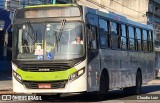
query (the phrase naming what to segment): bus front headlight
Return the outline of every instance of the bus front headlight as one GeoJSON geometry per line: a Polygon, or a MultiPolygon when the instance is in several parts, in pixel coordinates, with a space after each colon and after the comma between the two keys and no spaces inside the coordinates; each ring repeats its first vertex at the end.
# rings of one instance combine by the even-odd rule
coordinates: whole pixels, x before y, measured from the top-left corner
{"type": "Polygon", "coordinates": [[[12,64],[12,68],[15,72],[17,70],[17,66],[13,63],[12,64]]]}
{"type": "Polygon", "coordinates": [[[21,83],[22,81],[22,77],[14,71],[13,70],[13,75],[17,81],[21,83]]]}
{"type": "Polygon", "coordinates": [[[85,68],[83,68],[70,75],[69,80],[73,80],[78,78],[84,74],[85,72],[85,68]]]}

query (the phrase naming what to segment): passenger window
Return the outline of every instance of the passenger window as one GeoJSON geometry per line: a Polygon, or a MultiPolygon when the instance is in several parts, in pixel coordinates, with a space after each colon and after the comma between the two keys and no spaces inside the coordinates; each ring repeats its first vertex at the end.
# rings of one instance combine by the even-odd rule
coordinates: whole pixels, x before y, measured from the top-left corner
{"type": "Polygon", "coordinates": [[[134,28],[130,26],[128,27],[129,33],[129,46],[130,50],[135,50],[135,38],[134,40],[135,37],[134,28]]]}
{"type": "Polygon", "coordinates": [[[121,25],[121,44],[120,42],[121,49],[127,49],[127,44],[126,39],[127,41],[126,34],[126,26],[125,25],[121,25]]]}
{"type": "Polygon", "coordinates": [[[117,35],[117,24],[114,22],[110,22],[111,34],[112,35],[117,35]]]}
{"type": "Polygon", "coordinates": [[[108,31],[108,26],[107,21],[103,19],[99,19],[99,22],[100,28],[104,29],[105,33],[109,32],[108,31]]]}
{"type": "Polygon", "coordinates": [[[148,51],[147,44],[147,31],[145,30],[143,30],[143,49],[144,51],[148,51]]]}
{"type": "Polygon", "coordinates": [[[133,38],[134,40],[134,28],[130,26],[128,27],[129,31],[129,38],[133,38]]]}
{"type": "Polygon", "coordinates": [[[109,47],[110,41],[109,37],[110,39],[110,37],[108,33],[108,22],[106,21],[107,20],[99,19],[99,24],[100,26],[99,31],[100,39],[99,37],[100,41],[99,39],[100,44],[100,48],[105,48],[109,47]]]}
{"type": "Polygon", "coordinates": [[[118,29],[118,24],[114,22],[110,22],[110,26],[111,40],[111,46],[113,49],[117,49],[118,47],[118,41],[119,43],[118,39],[119,35],[118,36],[118,31],[117,27],[118,29]]]}
{"type": "Polygon", "coordinates": [[[138,50],[142,50],[141,39],[141,30],[138,28],[136,28],[136,32],[137,40],[137,48],[138,50]]]}

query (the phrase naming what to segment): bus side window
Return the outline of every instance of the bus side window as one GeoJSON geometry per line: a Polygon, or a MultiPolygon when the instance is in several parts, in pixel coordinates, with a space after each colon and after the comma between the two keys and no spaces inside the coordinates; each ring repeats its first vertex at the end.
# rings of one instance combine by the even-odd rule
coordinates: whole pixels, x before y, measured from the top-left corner
{"type": "Polygon", "coordinates": [[[137,48],[140,52],[142,50],[141,41],[141,30],[138,28],[136,28],[137,41],[137,48]]]}
{"type": "Polygon", "coordinates": [[[113,49],[117,49],[118,47],[118,35],[119,37],[118,32],[118,24],[115,22],[110,22],[110,28],[111,42],[111,48],[113,49]]]}
{"type": "Polygon", "coordinates": [[[97,48],[97,32],[95,27],[91,26],[90,26],[88,30],[88,47],[93,50],[96,50],[97,48]]]}
{"type": "Polygon", "coordinates": [[[129,49],[131,50],[135,50],[135,37],[134,28],[130,26],[128,27],[129,33],[129,49]]]}
{"type": "Polygon", "coordinates": [[[147,31],[145,30],[141,31],[143,32],[143,51],[147,51],[148,50],[147,41],[147,31]]]}
{"type": "Polygon", "coordinates": [[[126,26],[122,24],[121,27],[121,38],[120,43],[121,41],[120,45],[121,49],[125,50],[126,48],[127,50],[127,37],[126,30],[126,26]]]}
{"type": "Polygon", "coordinates": [[[109,47],[110,41],[108,31],[108,22],[106,20],[100,19],[99,20],[99,42],[100,48],[104,49],[108,47],[109,47]]]}

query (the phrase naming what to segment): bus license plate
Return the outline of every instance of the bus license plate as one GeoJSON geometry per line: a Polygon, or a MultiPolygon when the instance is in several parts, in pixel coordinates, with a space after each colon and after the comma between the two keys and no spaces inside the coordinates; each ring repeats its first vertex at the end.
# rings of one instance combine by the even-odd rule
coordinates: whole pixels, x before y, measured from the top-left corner
{"type": "Polygon", "coordinates": [[[38,87],[41,88],[51,88],[51,84],[38,84],[38,87]]]}

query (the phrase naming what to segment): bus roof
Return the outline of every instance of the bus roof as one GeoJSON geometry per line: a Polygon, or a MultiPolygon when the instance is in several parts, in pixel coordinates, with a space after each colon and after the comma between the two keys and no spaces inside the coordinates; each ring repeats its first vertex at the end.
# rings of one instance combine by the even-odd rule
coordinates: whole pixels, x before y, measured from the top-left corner
{"type": "Polygon", "coordinates": [[[123,23],[135,26],[140,27],[145,29],[149,29],[153,30],[153,26],[144,24],[137,22],[131,20],[126,17],[119,14],[117,14],[113,12],[108,11],[104,9],[95,9],[89,8],[87,7],[88,10],[87,11],[93,14],[95,14],[105,18],[105,17],[109,19],[117,21],[123,23]]]}

